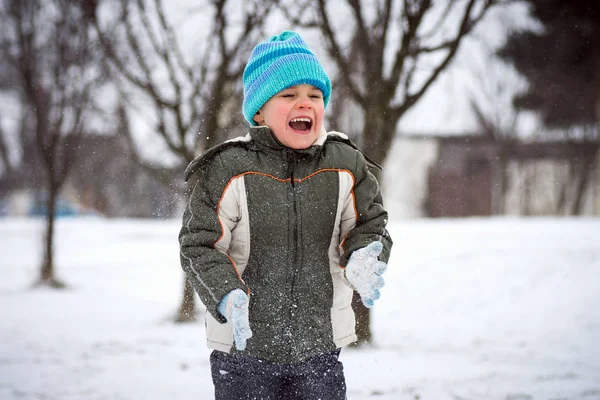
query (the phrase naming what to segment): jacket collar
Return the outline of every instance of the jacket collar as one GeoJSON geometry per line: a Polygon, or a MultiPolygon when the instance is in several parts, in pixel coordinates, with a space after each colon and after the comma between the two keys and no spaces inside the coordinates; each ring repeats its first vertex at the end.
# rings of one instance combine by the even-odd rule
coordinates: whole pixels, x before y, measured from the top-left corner
{"type": "MultiPolygon", "coordinates": [[[[249,135],[252,140],[259,145],[273,150],[280,151],[288,148],[280,142],[270,128],[263,126],[251,126],[249,129],[249,135]]],[[[300,153],[313,153],[322,147],[327,137],[327,133],[323,126],[319,135],[314,143],[308,149],[293,150],[300,153]]]]}

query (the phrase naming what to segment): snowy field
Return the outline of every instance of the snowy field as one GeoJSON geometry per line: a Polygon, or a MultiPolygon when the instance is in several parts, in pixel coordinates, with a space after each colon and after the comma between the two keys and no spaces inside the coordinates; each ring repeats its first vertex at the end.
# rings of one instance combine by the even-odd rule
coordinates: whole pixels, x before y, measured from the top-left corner
{"type": "MultiPolygon", "coordinates": [[[[348,384],[348,399],[405,400],[517,400],[600,399],[600,219],[470,219],[393,221],[390,226],[395,245],[386,278],[387,284],[373,313],[374,344],[369,348],[347,349],[342,352],[348,384]]],[[[174,325],[170,321],[179,303],[183,276],[179,266],[177,236],[179,222],[87,219],[60,219],[57,230],[57,273],[70,287],[65,291],[30,288],[36,277],[42,240],[42,225],[40,220],[1,219],[0,230],[0,399],[120,400],[213,399],[203,324],[174,325]]]]}

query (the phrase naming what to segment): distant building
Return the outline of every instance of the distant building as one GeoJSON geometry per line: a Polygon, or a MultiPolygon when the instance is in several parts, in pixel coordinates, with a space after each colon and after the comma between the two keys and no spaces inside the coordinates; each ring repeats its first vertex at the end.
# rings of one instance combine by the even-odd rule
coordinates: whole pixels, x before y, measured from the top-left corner
{"type": "Polygon", "coordinates": [[[498,140],[482,135],[473,136],[437,137],[438,147],[437,159],[429,168],[426,208],[426,216],[437,217],[485,216],[499,214],[534,215],[567,215],[578,214],[597,215],[600,211],[597,205],[599,179],[597,169],[599,144],[595,142],[525,142],[514,140],[498,140]]]}
{"type": "Polygon", "coordinates": [[[463,136],[405,135],[395,140],[383,172],[382,187],[385,203],[392,218],[447,217],[457,217],[505,215],[600,215],[600,165],[599,142],[526,142],[514,140],[499,141],[487,136],[470,134],[463,136]]]}

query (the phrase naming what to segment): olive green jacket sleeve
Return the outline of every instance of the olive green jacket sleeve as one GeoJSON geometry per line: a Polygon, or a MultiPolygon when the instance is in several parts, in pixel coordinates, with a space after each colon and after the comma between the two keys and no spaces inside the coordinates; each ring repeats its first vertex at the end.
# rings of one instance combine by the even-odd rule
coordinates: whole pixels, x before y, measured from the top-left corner
{"type": "Polygon", "coordinates": [[[382,196],[378,182],[374,175],[370,172],[368,164],[364,156],[361,152],[356,152],[357,156],[356,161],[356,166],[354,171],[355,179],[353,190],[356,212],[356,224],[354,228],[349,231],[342,244],[343,253],[340,262],[340,266],[345,266],[352,252],[366,246],[372,242],[379,241],[383,243],[383,250],[379,258],[381,261],[388,262],[389,257],[392,245],[392,240],[386,228],[388,220],[388,215],[383,206],[382,196]]]}
{"type": "Polygon", "coordinates": [[[203,161],[197,169],[189,183],[192,189],[188,196],[179,237],[181,265],[189,281],[210,313],[220,322],[225,323],[226,319],[217,311],[218,304],[224,296],[234,289],[248,290],[237,270],[234,261],[225,253],[228,246],[218,245],[232,235],[229,228],[235,221],[225,221],[224,218],[234,219],[236,216],[219,215],[219,209],[220,201],[229,181],[228,170],[222,163],[218,154],[203,161]]]}

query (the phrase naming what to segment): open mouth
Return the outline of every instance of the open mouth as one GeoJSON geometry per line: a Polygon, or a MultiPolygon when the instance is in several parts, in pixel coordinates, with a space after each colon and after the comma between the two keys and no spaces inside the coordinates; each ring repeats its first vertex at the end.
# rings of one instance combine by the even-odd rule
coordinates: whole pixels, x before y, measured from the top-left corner
{"type": "Polygon", "coordinates": [[[306,117],[302,117],[298,118],[295,118],[290,121],[289,124],[290,127],[295,130],[300,131],[306,132],[311,130],[313,123],[311,119],[306,117]]]}

